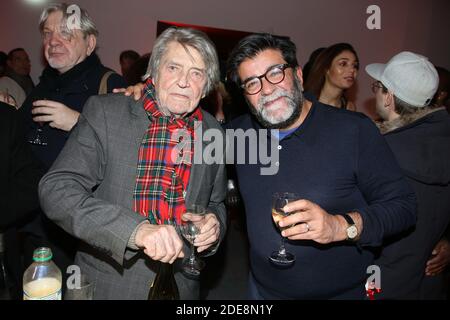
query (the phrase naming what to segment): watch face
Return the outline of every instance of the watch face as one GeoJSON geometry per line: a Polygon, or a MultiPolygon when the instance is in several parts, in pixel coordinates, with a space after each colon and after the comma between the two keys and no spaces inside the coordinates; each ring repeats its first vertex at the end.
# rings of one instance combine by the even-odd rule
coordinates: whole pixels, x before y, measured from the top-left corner
{"type": "Polygon", "coordinates": [[[353,225],[347,228],[347,235],[349,239],[353,239],[356,238],[358,232],[356,227],[357,226],[353,225]]]}

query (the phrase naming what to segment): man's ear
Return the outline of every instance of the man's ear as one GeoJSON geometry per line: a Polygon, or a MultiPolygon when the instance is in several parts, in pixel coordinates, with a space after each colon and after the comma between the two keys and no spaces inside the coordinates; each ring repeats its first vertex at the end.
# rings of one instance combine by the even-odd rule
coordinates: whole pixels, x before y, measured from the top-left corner
{"type": "Polygon", "coordinates": [[[207,96],[206,91],[206,84],[202,91],[202,94],[201,99],[203,99],[207,96]]]}
{"type": "Polygon", "coordinates": [[[86,37],[88,37],[87,41],[88,41],[87,55],[90,56],[95,49],[96,47],[96,37],[93,35],[89,35],[86,37]]]}
{"type": "Polygon", "coordinates": [[[298,78],[303,88],[303,74],[302,70],[300,66],[297,66],[295,71],[298,78]]]}
{"type": "Polygon", "coordinates": [[[388,91],[385,95],[385,107],[388,108],[393,111],[395,110],[394,95],[391,91],[388,91]]]}

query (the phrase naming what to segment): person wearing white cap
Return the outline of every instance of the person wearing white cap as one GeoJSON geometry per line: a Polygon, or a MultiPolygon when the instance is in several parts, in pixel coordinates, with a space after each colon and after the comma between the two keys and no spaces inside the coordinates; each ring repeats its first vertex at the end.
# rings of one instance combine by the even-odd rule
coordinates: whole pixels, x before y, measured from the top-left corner
{"type": "Polygon", "coordinates": [[[436,108],[430,104],[438,87],[439,79],[437,71],[431,62],[424,56],[410,52],[401,52],[393,57],[387,64],[371,64],[366,67],[367,73],[376,80],[372,85],[376,100],[376,109],[383,121],[379,126],[409,182],[415,191],[418,203],[418,217],[416,226],[407,232],[386,241],[375,263],[381,267],[381,292],[377,297],[384,299],[436,299],[445,298],[444,282],[425,272],[427,261],[433,254],[433,250],[443,235],[450,221],[450,168],[449,164],[450,151],[447,147],[450,143],[450,117],[444,108],[436,108]],[[431,279],[436,284],[433,290],[424,290],[425,281],[429,285],[431,279]]]}

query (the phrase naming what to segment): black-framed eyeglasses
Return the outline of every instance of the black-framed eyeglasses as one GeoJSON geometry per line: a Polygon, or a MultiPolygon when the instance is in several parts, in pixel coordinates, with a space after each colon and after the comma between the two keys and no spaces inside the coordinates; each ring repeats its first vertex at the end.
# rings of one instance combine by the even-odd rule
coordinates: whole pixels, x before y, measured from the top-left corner
{"type": "Polygon", "coordinates": [[[261,90],[263,85],[262,82],[262,78],[265,78],[269,83],[273,84],[277,84],[283,81],[285,77],[285,69],[292,67],[290,64],[278,64],[269,68],[264,74],[247,79],[240,87],[249,95],[253,95],[259,93],[261,90]]]}
{"type": "Polygon", "coordinates": [[[377,92],[377,91],[384,88],[383,84],[379,81],[376,81],[371,84],[371,87],[372,91],[375,95],[377,92]]]}

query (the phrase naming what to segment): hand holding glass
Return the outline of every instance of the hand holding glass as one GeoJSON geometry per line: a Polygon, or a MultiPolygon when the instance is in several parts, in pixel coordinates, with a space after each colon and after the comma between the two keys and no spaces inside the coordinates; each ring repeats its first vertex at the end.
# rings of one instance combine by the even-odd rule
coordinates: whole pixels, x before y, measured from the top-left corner
{"type": "MultiPolygon", "coordinates": [[[[285,227],[281,228],[278,223],[282,218],[291,214],[283,211],[283,207],[289,203],[300,199],[298,195],[293,193],[289,193],[277,193],[273,194],[272,201],[272,217],[277,228],[281,231],[290,227],[290,226],[285,227]]],[[[280,266],[288,266],[292,265],[295,261],[295,256],[291,253],[286,250],[285,245],[285,238],[281,236],[281,243],[278,251],[275,251],[270,255],[269,260],[274,264],[280,266]]]]}
{"type": "MultiPolygon", "coordinates": [[[[196,257],[194,242],[196,238],[201,232],[199,224],[199,221],[187,221],[179,226],[180,231],[183,236],[190,244],[191,252],[190,256],[184,259],[182,264],[182,268],[183,272],[187,275],[196,277],[200,275],[200,271],[202,270],[205,264],[203,261],[196,257]]],[[[186,208],[186,212],[196,216],[201,216],[203,220],[207,210],[203,207],[198,205],[193,205],[186,208]]]]}
{"type": "MultiPolygon", "coordinates": [[[[46,146],[47,144],[47,142],[43,134],[43,128],[42,130],[44,123],[42,122],[37,122],[36,130],[33,136],[28,142],[31,144],[35,145],[46,146]]],[[[35,101],[40,100],[47,100],[44,98],[36,98],[35,101]]],[[[43,114],[34,114],[33,117],[39,116],[43,114]]],[[[31,107],[34,109],[35,107],[36,106],[31,107]]]]}

